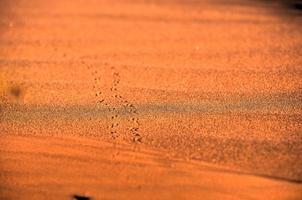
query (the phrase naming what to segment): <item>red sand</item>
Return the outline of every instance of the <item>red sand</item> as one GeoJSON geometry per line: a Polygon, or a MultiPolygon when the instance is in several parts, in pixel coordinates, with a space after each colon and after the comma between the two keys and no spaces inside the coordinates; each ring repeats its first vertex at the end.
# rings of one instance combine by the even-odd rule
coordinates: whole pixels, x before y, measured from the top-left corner
{"type": "Polygon", "coordinates": [[[94,199],[300,199],[302,195],[302,150],[301,121],[302,29],[298,25],[301,20],[300,14],[273,4],[265,4],[260,1],[138,1],[134,0],[120,1],[91,0],[61,1],[19,1],[14,2],[0,1],[0,75],[1,79],[0,148],[0,199],[69,199],[75,194],[87,195],[94,199]]]}

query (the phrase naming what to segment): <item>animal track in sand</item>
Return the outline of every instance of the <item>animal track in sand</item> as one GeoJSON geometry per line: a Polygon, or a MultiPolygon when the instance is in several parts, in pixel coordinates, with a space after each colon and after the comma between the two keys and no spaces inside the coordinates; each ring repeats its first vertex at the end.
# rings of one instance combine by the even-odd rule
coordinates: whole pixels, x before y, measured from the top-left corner
{"type": "Polygon", "coordinates": [[[131,131],[132,141],[136,143],[138,142],[142,142],[142,137],[139,132],[140,123],[137,114],[137,108],[132,104],[125,98],[120,94],[120,87],[119,87],[121,79],[120,73],[117,71],[116,67],[112,66],[111,65],[112,77],[112,85],[110,89],[110,90],[113,94],[111,95],[117,100],[118,104],[122,106],[124,112],[128,112],[126,113],[131,115],[128,117],[128,121],[130,121],[131,125],[131,127],[129,129],[130,133],[131,131]]]}
{"type": "MultiPolygon", "coordinates": [[[[116,109],[110,105],[110,99],[107,99],[105,95],[104,96],[104,92],[106,89],[104,82],[102,82],[102,78],[100,73],[98,69],[92,65],[87,65],[86,63],[87,68],[94,80],[92,88],[93,88],[94,97],[96,98],[96,103],[98,108],[101,107],[105,107],[109,112],[111,114],[110,121],[111,124],[106,127],[109,129],[110,136],[114,139],[115,139],[120,135],[116,134],[118,133],[116,129],[118,127],[118,123],[116,121],[115,123],[117,115],[113,113],[116,109]]],[[[102,121],[99,122],[102,123],[102,121]]]]}
{"type": "Polygon", "coordinates": [[[103,81],[101,80],[106,81],[102,77],[98,69],[92,65],[86,64],[88,70],[90,71],[94,81],[93,86],[94,95],[96,99],[96,104],[106,108],[110,114],[109,121],[110,121],[107,127],[110,135],[113,140],[124,134],[128,131],[130,131],[131,139],[134,143],[142,142],[142,137],[139,131],[140,125],[140,121],[138,115],[138,111],[135,105],[121,95],[121,90],[120,86],[121,78],[120,74],[116,67],[110,66],[106,63],[104,65],[105,68],[110,67],[111,77],[112,81],[108,89],[103,81]],[[126,113],[127,119],[130,123],[129,127],[125,129],[127,130],[122,130],[121,124],[122,122],[120,114],[126,113]],[[109,94],[104,95],[105,90],[109,94]]]}

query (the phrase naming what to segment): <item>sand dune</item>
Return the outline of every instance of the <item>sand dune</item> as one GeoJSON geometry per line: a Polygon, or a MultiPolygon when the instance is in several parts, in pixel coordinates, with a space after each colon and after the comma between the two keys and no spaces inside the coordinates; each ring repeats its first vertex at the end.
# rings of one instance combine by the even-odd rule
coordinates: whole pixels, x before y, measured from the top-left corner
{"type": "Polygon", "coordinates": [[[300,26],[301,14],[295,3],[285,4],[281,1],[256,1],[240,0],[190,1],[174,0],[160,1],[118,0],[114,1],[100,0],[50,1],[19,0],[14,3],[5,0],[0,2],[0,178],[0,199],[72,199],[76,195],[88,196],[93,199],[300,199],[302,195],[302,169],[301,102],[302,30],[300,26]]]}

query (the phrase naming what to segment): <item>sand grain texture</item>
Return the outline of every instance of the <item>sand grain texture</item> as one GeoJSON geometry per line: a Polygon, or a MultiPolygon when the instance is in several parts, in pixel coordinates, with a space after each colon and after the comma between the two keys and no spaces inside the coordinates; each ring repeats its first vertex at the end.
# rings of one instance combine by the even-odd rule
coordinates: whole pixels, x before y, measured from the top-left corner
{"type": "Polygon", "coordinates": [[[1,0],[0,8],[0,199],[72,199],[73,195],[85,195],[95,199],[284,199],[302,199],[302,140],[301,129],[302,44],[301,11],[278,1],[213,0],[195,1],[173,0],[162,1],[116,0],[112,1],[100,0],[50,1],[18,0],[13,2],[1,0]]]}

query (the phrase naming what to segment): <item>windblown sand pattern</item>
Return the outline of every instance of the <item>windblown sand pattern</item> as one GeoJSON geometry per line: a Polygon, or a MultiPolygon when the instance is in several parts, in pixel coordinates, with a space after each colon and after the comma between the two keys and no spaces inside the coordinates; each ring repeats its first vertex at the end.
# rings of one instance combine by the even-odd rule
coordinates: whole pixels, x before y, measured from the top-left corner
{"type": "Polygon", "coordinates": [[[212,0],[197,1],[171,0],[164,1],[116,0],[112,1],[102,0],[47,1],[21,0],[14,2],[1,0],[0,8],[0,199],[206,199],[302,199],[302,124],[302,92],[302,29],[299,25],[302,19],[298,1],[286,2],[282,1],[212,0]]]}

